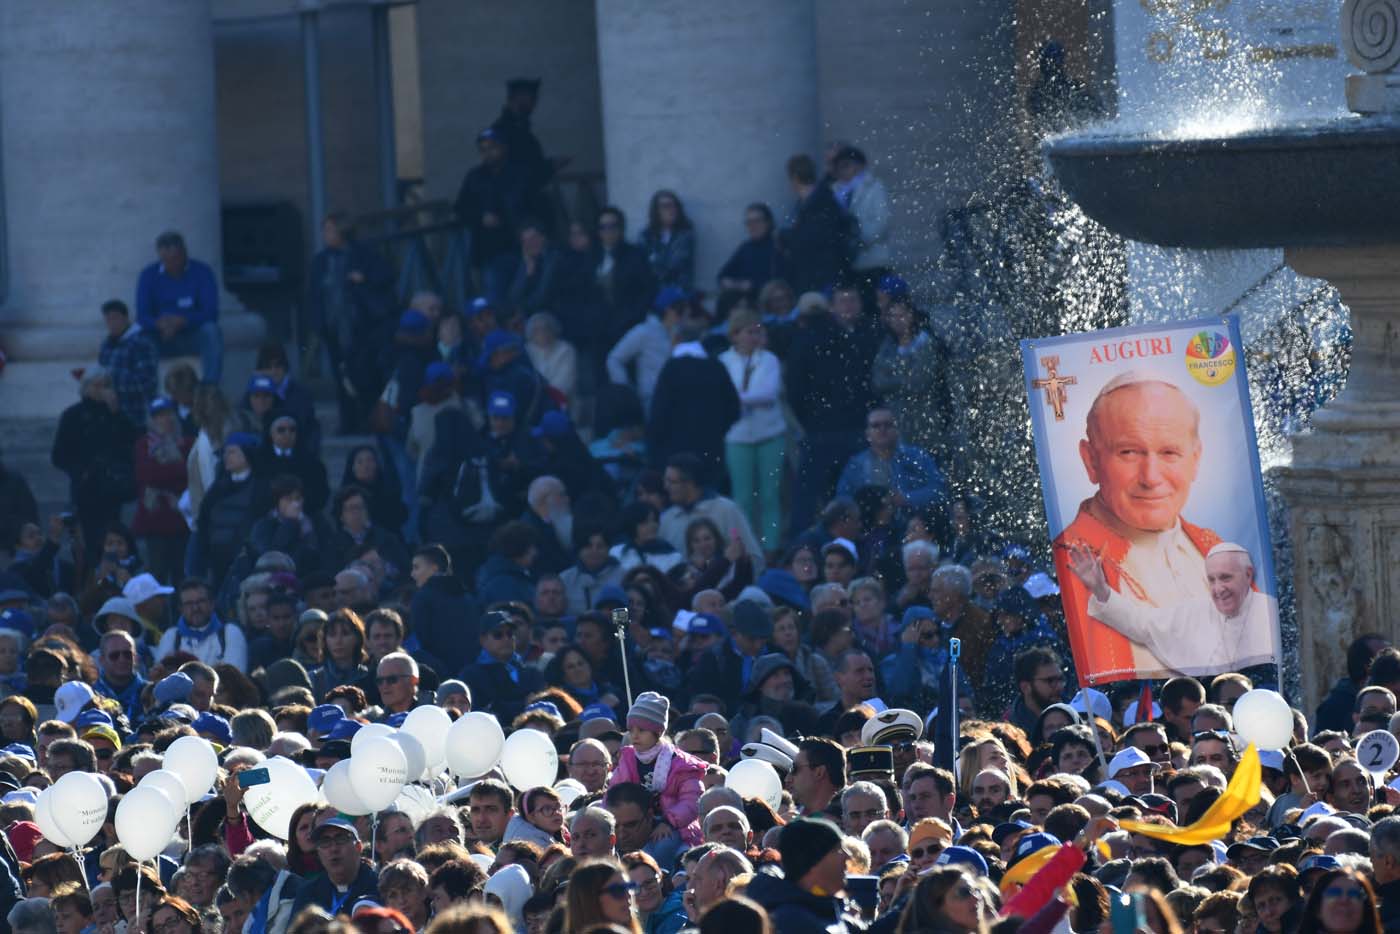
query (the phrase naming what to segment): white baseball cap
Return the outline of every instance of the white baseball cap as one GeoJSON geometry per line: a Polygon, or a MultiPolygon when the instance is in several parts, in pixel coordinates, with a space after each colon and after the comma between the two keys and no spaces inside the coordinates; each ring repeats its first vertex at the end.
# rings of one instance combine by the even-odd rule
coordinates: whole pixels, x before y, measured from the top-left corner
{"type": "Polygon", "coordinates": [[[1160,765],[1154,762],[1139,748],[1135,746],[1130,746],[1117,753],[1110,762],[1108,768],[1108,776],[1112,778],[1124,770],[1145,765],[1150,766],[1154,772],[1160,770],[1160,765]]]}
{"type": "Polygon", "coordinates": [[[95,700],[95,695],[91,687],[83,681],[71,681],[63,684],[55,691],[54,702],[56,709],[55,718],[63,722],[71,724],[77,717],[83,708],[95,700]]]}
{"type": "Polygon", "coordinates": [[[153,597],[174,594],[174,588],[160,584],[151,573],[141,573],[131,578],[123,588],[122,595],[134,605],[138,605],[153,597]]]}
{"type": "Polygon", "coordinates": [[[1081,713],[1090,713],[1094,716],[1112,722],[1113,705],[1106,694],[1093,688],[1083,688],[1076,694],[1069,703],[1073,708],[1081,713]]]}

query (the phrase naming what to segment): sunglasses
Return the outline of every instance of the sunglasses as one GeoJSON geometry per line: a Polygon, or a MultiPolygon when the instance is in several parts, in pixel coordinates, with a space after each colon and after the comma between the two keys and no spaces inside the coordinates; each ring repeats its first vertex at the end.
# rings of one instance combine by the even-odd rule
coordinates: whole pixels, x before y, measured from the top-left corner
{"type": "Polygon", "coordinates": [[[931,846],[929,847],[918,847],[910,850],[910,854],[911,859],[921,859],[927,856],[937,857],[942,851],[944,847],[938,846],[931,846]]]}
{"type": "Polygon", "coordinates": [[[1138,747],[1145,753],[1150,756],[1156,754],[1165,754],[1170,752],[1170,748],[1169,744],[1157,744],[1138,747]]]}
{"type": "Polygon", "coordinates": [[[98,760],[106,761],[111,759],[115,756],[115,751],[111,749],[100,748],[94,750],[95,755],[98,760]]]}
{"type": "Polygon", "coordinates": [[[638,887],[636,882],[623,882],[613,883],[602,888],[603,893],[619,900],[628,898],[638,887]]]}
{"type": "Polygon", "coordinates": [[[376,676],[376,684],[384,684],[393,685],[408,676],[403,675],[389,675],[385,676],[376,676]]]}
{"type": "Polygon", "coordinates": [[[1339,886],[1331,886],[1325,890],[1324,895],[1330,898],[1346,898],[1351,900],[1360,902],[1365,900],[1365,894],[1360,888],[1346,888],[1339,886]]]}

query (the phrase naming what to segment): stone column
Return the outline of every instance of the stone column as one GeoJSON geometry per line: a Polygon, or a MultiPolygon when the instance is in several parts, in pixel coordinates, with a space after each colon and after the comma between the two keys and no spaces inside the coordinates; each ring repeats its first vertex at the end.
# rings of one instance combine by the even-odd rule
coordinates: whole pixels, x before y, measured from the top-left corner
{"type": "Polygon", "coordinates": [[[751,201],[766,201],[781,220],[791,201],[783,165],[792,154],[807,153],[818,159],[818,117],[814,9],[810,0],[712,0],[701,5],[641,0],[599,0],[597,7],[598,49],[609,198],[627,213],[630,237],[644,226],[649,198],[660,187],[677,190],[697,228],[696,284],[712,292],[717,271],[743,237],[742,210],[751,201]]]}
{"type": "MultiPolygon", "coordinates": [[[[94,364],[103,332],[99,307],[109,297],[132,303],[139,269],[155,259],[154,239],[163,229],[181,230],[193,255],[220,270],[221,248],[211,21],[207,0],[137,0],[115,4],[95,4],[78,0],[8,0],[0,6],[0,164],[3,176],[9,288],[0,307],[0,331],[12,360],[0,382],[0,410],[9,415],[53,415],[78,397],[70,369],[94,364]]],[[[250,316],[224,315],[225,345],[246,344],[261,334],[261,321],[250,316]]]]}

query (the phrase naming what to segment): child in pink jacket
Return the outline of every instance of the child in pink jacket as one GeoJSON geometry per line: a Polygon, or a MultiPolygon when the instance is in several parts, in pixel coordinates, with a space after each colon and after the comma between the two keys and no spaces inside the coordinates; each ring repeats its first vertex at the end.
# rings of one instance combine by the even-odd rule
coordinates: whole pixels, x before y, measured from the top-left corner
{"type": "Polygon", "coordinates": [[[657,826],[651,839],[658,840],[677,834],[689,845],[697,845],[704,840],[698,821],[698,801],[703,791],[702,779],[708,767],[706,763],[677,748],[665,734],[669,711],[669,699],[654,692],[643,692],[628,711],[627,722],[630,744],[622,748],[609,785],[627,782],[640,783],[652,792],[665,823],[657,826]]]}

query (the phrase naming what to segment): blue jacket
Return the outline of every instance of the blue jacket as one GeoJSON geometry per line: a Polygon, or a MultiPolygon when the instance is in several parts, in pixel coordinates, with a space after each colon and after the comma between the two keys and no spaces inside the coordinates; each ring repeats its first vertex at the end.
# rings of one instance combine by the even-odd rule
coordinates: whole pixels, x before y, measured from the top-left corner
{"type": "Polygon", "coordinates": [[[873,452],[867,449],[853,456],[842,471],[837,488],[838,495],[853,496],[863,486],[886,485],[904,495],[912,508],[921,510],[947,497],[947,482],[941,470],[929,454],[914,446],[899,443],[890,462],[888,482],[879,481],[873,468],[875,459],[873,452]]]}
{"type": "Polygon", "coordinates": [[[160,262],[152,263],[143,269],[138,280],[136,299],[137,321],[143,328],[154,329],[155,321],[161,317],[174,315],[185,319],[188,327],[195,328],[218,319],[218,288],[216,278],[210,266],[196,259],[189,259],[184,273],[178,279],[165,274],[160,262]]]}

